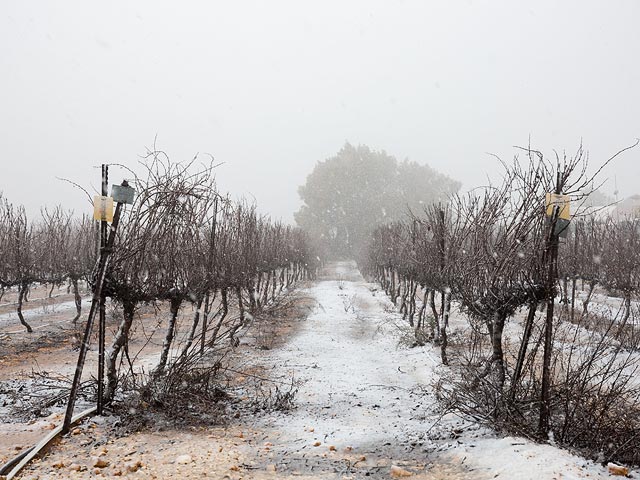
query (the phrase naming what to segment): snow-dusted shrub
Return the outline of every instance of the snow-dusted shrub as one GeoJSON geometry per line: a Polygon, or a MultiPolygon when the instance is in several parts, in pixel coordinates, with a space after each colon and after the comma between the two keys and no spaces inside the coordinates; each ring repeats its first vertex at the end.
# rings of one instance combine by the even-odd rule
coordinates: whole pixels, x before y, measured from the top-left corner
{"type": "MultiPolygon", "coordinates": [[[[558,444],[600,461],[613,460],[630,464],[640,464],[640,452],[636,447],[640,432],[640,351],[625,348],[622,336],[625,330],[620,328],[620,315],[612,315],[609,319],[601,318],[604,327],[603,331],[587,329],[577,318],[572,324],[566,311],[557,324],[552,362],[551,412],[549,431],[543,434],[558,444]]],[[[497,388],[496,383],[490,376],[485,376],[477,355],[470,346],[466,351],[466,363],[456,370],[456,378],[440,384],[438,392],[441,403],[465,416],[502,431],[537,439],[541,439],[538,428],[541,392],[540,370],[541,365],[534,355],[541,345],[541,318],[534,322],[534,341],[519,378],[514,384],[515,351],[507,356],[506,370],[510,373],[503,388],[497,388]]]]}

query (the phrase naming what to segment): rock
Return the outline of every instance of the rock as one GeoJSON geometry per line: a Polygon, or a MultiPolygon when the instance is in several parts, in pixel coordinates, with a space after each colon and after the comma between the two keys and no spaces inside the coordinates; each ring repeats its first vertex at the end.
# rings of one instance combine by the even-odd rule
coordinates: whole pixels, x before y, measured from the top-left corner
{"type": "Polygon", "coordinates": [[[277,468],[275,464],[269,464],[268,466],[267,464],[266,470],[269,472],[276,472],[277,470],[277,468]]]}
{"type": "Polygon", "coordinates": [[[82,430],[80,428],[76,427],[71,431],[71,435],[78,435],[82,433],[82,430]]]}
{"type": "Polygon", "coordinates": [[[93,457],[92,462],[92,466],[99,469],[104,468],[109,466],[109,462],[103,458],[99,457],[93,457]]]}
{"type": "Polygon", "coordinates": [[[69,466],[69,470],[78,472],[85,471],[87,467],[77,464],[74,463],[69,466]]]}
{"type": "Polygon", "coordinates": [[[175,460],[175,463],[180,464],[190,464],[193,460],[191,456],[191,455],[186,454],[178,456],[175,460]]]}
{"type": "Polygon", "coordinates": [[[390,470],[390,472],[391,476],[395,478],[408,477],[413,475],[413,473],[400,467],[393,465],[390,470]]]}
{"type": "Polygon", "coordinates": [[[317,447],[321,445],[321,442],[320,441],[316,441],[313,445],[313,446],[317,447]]]}
{"type": "Polygon", "coordinates": [[[625,476],[626,477],[629,473],[629,468],[612,463],[607,464],[608,470],[611,475],[621,476],[625,476]]]}
{"type": "Polygon", "coordinates": [[[329,451],[336,451],[336,447],[333,445],[331,445],[328,447],[329,451]]]}
{"type": "Polygon", "coordinates": [[[143,463],[139,460],[135,461],[132,461],[125,464],[125,467],[128,472],[132,472],[133,473],[138,471],[143,465],[143,463]]]}
{"type": "Polygon", "coordinates": [[[60,469],[65,467],[65,464],[63,460],[59,460],[52,464],[52,467],[56,469],[60,469]]]}
{"type": "Polygon", "coordinates": [[[107,448],[106,447],[102,447],[102,448],[94,454],[98,457],[100,457],[105,456],[108,452],[107,448]]]}

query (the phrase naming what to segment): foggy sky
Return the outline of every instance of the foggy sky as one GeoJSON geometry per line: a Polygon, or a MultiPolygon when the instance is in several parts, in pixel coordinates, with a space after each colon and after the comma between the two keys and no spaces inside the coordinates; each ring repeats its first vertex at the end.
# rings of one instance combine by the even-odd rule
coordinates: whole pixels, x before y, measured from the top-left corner
{"type": "MultiPolygon", "coordinates": [[[[0,17],[0,189],[9,200],[36,212],[41,205],[61,204],[78,212],[90,210],[83,194],[54,177],[65,177],[87,186],[100,184],[96,164],[114,162],[133,165],[157,137],[157,145],[175,161],[190,159],[198,152],[209,152],[221,163],[217,175],[219,186],[235,196],[255,197],[261,211],[290,222],[300,203],[296,190],[319,161],[336,154],[346,140],[428,165],[463,182],[463,190],[485,183],[501,169],[489,152],[508,160],[515,154],[513,146],[531,144],[549,154],[555,149],[573,152],[582,140],[595,166],[640,136],[640,2],[634,1],[385,1],[120,2],[11,0],[3,2],[0,17]]],[[[612,178],[603,189],[613,194],[615,174],[620,197],[640,192],[640,147],[618,159],[605,173],[612,178]]],[[[127,175],[113,170],[111,184],[127,175]]]]}

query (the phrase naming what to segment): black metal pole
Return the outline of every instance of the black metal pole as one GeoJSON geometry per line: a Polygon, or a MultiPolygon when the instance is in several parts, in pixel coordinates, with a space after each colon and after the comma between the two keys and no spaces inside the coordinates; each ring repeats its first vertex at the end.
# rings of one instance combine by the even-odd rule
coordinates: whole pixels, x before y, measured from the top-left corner
{"type": "MultiPolygon", "coordinates": [[[[553,326],[555,295],[555,286],[557,279],[559,236],[556,230],[560,210],[559,206],[555,205],[550,219],[549,230],[546,245],[547,274],[546,283],[547,302],[544,335],[543,365],[542,372],[540,412],[538,428],[539,435],[544,438],[548,434],[551,414],[550,396],[551,382],[551,358],[553,346],[553,326]]],[[[562,189],[560,173],[558,170],[557,175],[555,194],[560,194],[562,189]]]]}
{"type": "MultiPolygon", "coordinates": [[[[106,300],[104,295],[101,295],[99,305],[98,353],[97,406],[97,415],[103,415],[104,387],[104,362],[105,340],[106,318],[106,300]]],[[[102,164],[102,196],[105,197],[108,195],[108,165],[102,164]]],[[[101,222],[101,230],[100,240],[101,250],[106,247],[107,239],[107,231],[108,225],[106,219],[101,222]]]]}

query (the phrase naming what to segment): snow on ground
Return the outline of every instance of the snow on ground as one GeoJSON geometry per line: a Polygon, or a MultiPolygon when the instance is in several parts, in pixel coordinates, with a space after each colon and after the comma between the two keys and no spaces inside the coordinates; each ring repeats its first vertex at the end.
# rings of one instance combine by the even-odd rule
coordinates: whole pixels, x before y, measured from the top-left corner
{"type": "MultiPolygon", "coordinates": [[[[39,306],[35,308],[23,309],[23,316],[28,323],[31,320],[56,313],[60,313],[77,309],[74,300],[47,305],[39,306]]],[[[0,327],[5,327],[9,325],[17,325],[16,331],[23,331],[25,328],[20,326],[18,315],[16,311],[11,311],[11,312],[0,314],[0,327]]],[[[91,297],[83,297],[83,307],[88,307],[90,305],[91,297]]],[[[16,332],[7,332],[11,334],[16,332]]]]}
{"type": "MultiPolygon", "coordinates": [[[[406,325],[389,300],[375,285],[365,283],[352,262],[330,264],[325,275],[303,292],[315,300],[316,306],[285,345],[270,350],[244,349],[247,365],[258,363],[270,378],[281,381],[280,391],[287,391],[293,377],[299,384],[294,409],[286,412],[259,413],[252,417],[244,415],[230,425],[201,430],[144,432],[115,439],[99,426],[108,419],[96,418],[79,428],[80,433],[61,440],[47,459],[31,465],[22,477],[44,479],[114,477],[149,479],[168,478],[212,478],[268,480],[273,479],[340,479],[391,478],[393,472],[417,479],[460,480],[503,478],[522,480],[610,478],[603,467],[550,445],[538,445],[522,438],[510,437],[500,438],[485,429],[449,414],[441,419],[431,386],[447,368],[440,365],[438,350],[429,346],[410,348],[403,346],[408,338],[406,325]],[[97,474],[91,466],[95,458],[102,455],[111,465],[97,474]],[[139,460],[141,467],[134,473],[127,472],[123,465],[139,460]]],[[[24,444],[33,441],[25,430],[24,444]]]]}
{"type": "Polygon", "coordinates": [[[291,412],[256,418],[253,428],[271,431],[272,453],[280,471],[293,469],[310,477],[327,478],[388,478],[393,464],[421,478],[467,478],[554,479],[604,478],[609,476],[604,468],[550,445],[538,445],[521,438],[498,438],[485,430],[448,415],[434,426],[439,417],[430,386],[442,368],[437,351],[428,346],[410,349],[399,346],[402,324],[387,298],[372,285],[366,284],[352,263],[340,263],[334,266],[335,280],[318,281],[308,292],[317,302],[315,312],[309,316],[298,335],[281,348],[270,352],[262,361],[266,365],[275,365],[283,382],[292,377],[301,382],[296,400],[297,408],[291,412]],[[353,454],[349,460],[338,453],[347,451],[353,454]]]}

